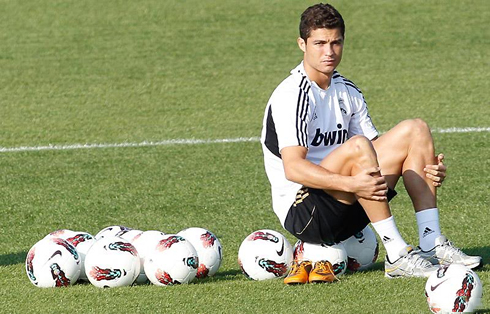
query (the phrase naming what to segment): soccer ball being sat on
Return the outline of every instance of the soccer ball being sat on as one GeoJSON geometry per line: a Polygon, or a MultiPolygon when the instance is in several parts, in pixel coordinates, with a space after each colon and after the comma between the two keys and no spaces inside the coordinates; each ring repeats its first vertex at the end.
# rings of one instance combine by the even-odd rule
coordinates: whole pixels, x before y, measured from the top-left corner
{"type": "Polygon", "coordinates": [[[90,282],[95,286],[102,288],[110,287],[129,286],[133,284],[140,272],[140,259],[136,249],[131,243],[119,237],[113,236],[104,236],[96,241],[88,251],[85,258],[85,272],[90,282]]]}
{"type": "Polygon", "coordinates": [[[153,284],[161,286],[169,286],[179,284],[185,284],[190,282],[195,278],[199,262],[198,256],[196,251],[192,244],[183,237],[175,234],[169,234],[162,237],[151,251],[148,252],[145,258],[144,265],[145,274],[153,284]]]}
{"type": "Polygon", "coordinates": [[[218,270],[222,261],[222,247],[218,238],[211,232],[203,228],[193,227],[182,230],[177,234],[183,236],[186,240],[190,241],[196,250],[199,258],[199,265],[196,278],[200,279],[209,276],[213,276],[218,270]]]}
{"type": "Polygon", "coordinates": [[[367,225],[363,230],[347,239],[342,242],[347,253],[348,259],[348,263],[347,268],[351,271],[358,271],[365,270],[371,267],[377,259],[379,251],[379,247],[376,236],[373,230],[367,225]]]}
{"type": "Polygon", "coordinates": [[[58,238],[45,238],[36,243],[28,252],[25,264],[28,277],[32,284],[42,288],[53,287],[60,287],[72,285],[78,280],[81,269],[81,264],[80,257],[75,247],[64,239],[58,238]]]}
{"type": "Polygon", "coordinates": [[[238,262],[245,276],[254,280],[262,280],[275,278],[285,276],[289,270],[293,260],[292,246],[282,234],[273,230],[263,229],[252,233],[244,239],[239,249],[238,256],[238,262]]]}
{"type": "Polygon", "coordinates": [[[341,244],[337,244],[330,246],[323,244],[314,244],[308,243],[298,240],[295,245],[294,250],[294,259],[299,261],[304,260],[308,260],[314,263],[320,261],[326,261],[330,262],[335,275],[339,276],[345,273],[347,264],[347,254],[343,245],[341,244]]]}
{"type": "Polygon", "coordinates": [[[425,292],[430,310],[434,313],[449,313],[453,312],[462,313],[473,312],[478,309],[481,304],[482,292],[482,284],[478,276],[475,272],[463,265],[455,264],[442,266],[435,272],[430,275],[426,283],[425,292]]]}

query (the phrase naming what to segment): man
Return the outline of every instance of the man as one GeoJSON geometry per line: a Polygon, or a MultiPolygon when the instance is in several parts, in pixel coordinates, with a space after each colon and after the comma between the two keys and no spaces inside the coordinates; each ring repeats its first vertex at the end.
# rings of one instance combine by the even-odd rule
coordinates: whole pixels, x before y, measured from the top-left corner
{"type": "MultiPolygon", "coordinates": [[[[370,222],[382,240],[387,253],[385,261],[385,276],[390,277],[427,277],[436,267],[432,264],[462,263],[472,268],[481,264],[481,257],[468,256],[455,247],[441,234],[436,199],[436,188],[440,186],[446,175],[442,154],[436,157],[430,129],[424,121],[417,119],[403,121],[380,137],[372,123],[363,95],[356,85],[339,74],[336,69],[342,58],[345,28],[343,19],[339,12],[329,4],[318,4],[308,8],[301,16],[298,44],[303,53],[303,60],[274,91],[266,107],[261,140],[266,171],[271,184],[273,207],[284,228],[301,240],[308,243],[332,245],[346,239],[361,230],[370,222]],[[413,203],[419,231],[420,241],[417,250],[407,244],[399,233],[387,202],[396,194],[393,190],[400,176],[413,203]]],[[[296,261],[284,282],[290,284],[324,281],[329,282],[334,280],[328,261],[317,261],[314,266],[308,261],[296,261]]]]}

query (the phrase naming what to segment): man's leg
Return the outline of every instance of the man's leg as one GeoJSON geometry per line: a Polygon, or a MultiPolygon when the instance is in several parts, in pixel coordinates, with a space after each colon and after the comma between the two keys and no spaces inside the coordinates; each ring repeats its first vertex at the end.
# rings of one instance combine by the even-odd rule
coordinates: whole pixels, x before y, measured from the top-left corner
{"type": "Polygon", "coordinates": [[[426,165],[436,163],[435,152],[433,141],[429,128],[425,122],[419,119],[404,120],[379,138],[373,144],[378,154],[378,158],[382,172],[386,179],[390,187],[395,187],[399,177],[403,176],[404,184],[411,199],[416,213],[418,223],[420,247],[425,250],[431,250],[435,245],[435,241],[441,234],[439,223],[438,212],[436,205],[436,188],[432,183],[434,182],[425,176],[424,168],[426,165]]]}
{"type": "Polygon", "coordinates": [[[404,120],[372,143],[377,153],[382,173],[390,187],[394,188],[400,176],[403,176],[403,181],[415,209],[419,234],[419,246],[427,258],[436,255],[440,263],[457,263],[464,264],[470,267],[478,267],[481,263],[481,258],[477,256],[468,256],[452,245],[441,233],[439,222],[439,212],[437,208],[436,189],[432,180],[426,177],[424,170],[426,165],[437,163],[433,141],[429,127],[425,122],[419,119],[404,120]]]}
{"type": "Polygon", "coordinates": [[[404,184],[411,198],[416,212],[436,207],[436,187],[431,183],[434,182],[425,176],[424,167],[429,164],[435,164],[436,162],[434,146],[432,136],[429,128],[425,122],[419,119],[403,121],[374,141],[373,145],[378,156],[378,161],[389,187],[394,188],[400,176],[403,176],[404,184]]]}

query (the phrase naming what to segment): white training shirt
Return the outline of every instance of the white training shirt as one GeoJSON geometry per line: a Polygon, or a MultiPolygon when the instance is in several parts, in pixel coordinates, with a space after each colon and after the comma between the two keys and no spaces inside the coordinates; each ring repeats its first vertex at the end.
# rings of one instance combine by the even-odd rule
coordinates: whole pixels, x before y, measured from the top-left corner
{"type": "Polygon", "coordinates": [[[320,163],[326,156],[352,136],[360,134],[372,139],[379,135],[370,118],[365,100],[360,90],[351,82],[335,71],[330,85],[327,90],[321,89],[316,83],[309,80],[304,69],[303,62],[291,71],[291,75],[279,84],[272,94],[266,107],[261,138],[265,168],[271,187],[273,209],[283,226],[289,209],[295,200],[296,194],[302,185],[286,179],[280,152],[284,147],[295,146],[302,146],[308,149],[306,159],[316,164],[320,163]]]}

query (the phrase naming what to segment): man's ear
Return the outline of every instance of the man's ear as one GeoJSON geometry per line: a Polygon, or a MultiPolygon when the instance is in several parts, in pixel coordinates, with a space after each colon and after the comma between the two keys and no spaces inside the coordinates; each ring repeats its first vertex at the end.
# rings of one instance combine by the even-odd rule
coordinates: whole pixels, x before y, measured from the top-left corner
{"type": "Polygon", "coordinates": [[[306,51],[306,43],[304,39],[300,37],[298,37],[297,42],[300,49],[305,53],[306,51]]]}

